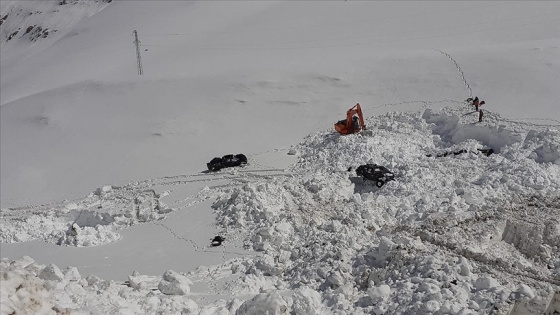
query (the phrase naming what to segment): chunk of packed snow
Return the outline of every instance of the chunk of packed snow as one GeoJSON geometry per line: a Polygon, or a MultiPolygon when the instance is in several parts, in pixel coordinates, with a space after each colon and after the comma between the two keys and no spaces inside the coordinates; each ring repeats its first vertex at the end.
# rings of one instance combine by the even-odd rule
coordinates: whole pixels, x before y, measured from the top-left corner
{"type": "Polygon", "coordinates": [[[292,299],[292,311],[297,315],[320,315],[325,312],[324,307],[322,303],[320,293],[314,290],[307,286],[301,286],[295,290],[292,299]]]}
{"type": "Polygon", "coordinates": [[[38,277],[41,279],[46,280],[59,281],[63,279],[64,275],[60,269],[55,265],[51,264],[47,266],[39,273],[38,277]]]}
{"type": "Polygon", "coordinates": [[[189,294],[190,290],[190,286],[192,285],[192,281],[187,277],[176,272],[172,270],[169,270],[164,273],[162,280],[158,283],[158,289],[163,293],[169,295],[185,295],[189,294]]]}
{"type": "Polygon", "coordinates": [[[491,290],[496,288],[500,286],[499,282],[495,279],[490,276],[481,276],[476,280],[475,285],[477,290],[491,290]]]}
{"type": "Polygon", "coordinates": [[[287,304],[283,297],[276,291],[265,293],[260,293],[251,299],[244,302],[239,308],[236,313],[238,315],[251,315],[274,314],[285,314],[287,310],[287,304]]]}

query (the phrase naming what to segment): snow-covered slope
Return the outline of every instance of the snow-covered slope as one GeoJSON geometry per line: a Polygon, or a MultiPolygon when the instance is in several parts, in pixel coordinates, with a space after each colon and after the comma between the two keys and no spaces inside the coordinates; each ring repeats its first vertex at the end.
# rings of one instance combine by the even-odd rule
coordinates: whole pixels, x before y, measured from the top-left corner
{"type": "Polygon", "coordinates": [[[74,30],[76,25],[105,8],[112,0],[85,1],[81,0],[47,0],[45,1],[3,1],[1,5],[0,26],[0,36],[3,68],[12,62],[16,63],[20,60],[41,52],[44,49],[74,30]]]}
{"type": "MultiPolygon", "coordinates": [[[[86,19],[72,10],[65,13],[77,24],[59,40],[49,37],[31,43],[22,38],[19,43],[2,54],[1,99],[1,161],[2,175],[1,200],[3,207],[46,202],[81,197],[95,187],[196,171],[214,156],[230,152],[259,152],[294,144],[310,132],[327,128],[358,101],[364,106],[366,115],[382,114],[389,110],[416,109],[422,102],[448,100],[462,101],[474,92],[487,102],[489,108],[509,118],[560,120],[556,106],[560,98],[557,87],[558,73],[557,7],[555,2],[497,2],[417,3],[344,1],[319,4],[308,2],[238,2],[117,1],[109,3],[99,2],[105,9],[86,19]],[[139,32],[144,76],[137,76],[133,29],[139,32]],[[32,52],[38,44],[44,45],[40,52],[28,58],[26,42],[32,52]]],[[[59,6],[60,10],[83,7],[82,3],[59,6]]],[[[23,1],[28,8],[34,1],[23,1]]]]}
{"type": "Polygon", "coordinates": [[[16,1],[2,3],[2,36],[30,23],[60,30],[33,39],[18,35],[2,43],[0,147],[2,216],[0,234],[2,251],[0,313],[172,314],[552,314],[560,311],[560,114],[558,110],[560,74],[558,2],[367,2],[363,1],[299,2],[212,1],[206,2],[158,1],[66,1],[16,1]],[[340,137],[332,127],[356,101],[361,103],[369,129],[359,134],[340,137]],[[355,167],[369,162],[383,165],[395,173],[396,179],[379,188],[355,175],[355,167]],[[244,153],[250,158],[247,167],[204,173],[206,161],[227,153],[244,153]],[[137,76],[133,29],[140,35],[144,76],[137,76]],[[464,99],[477,95],[485,101],[483,122],[464,99]],[[210,246],[215,235],[226,238],[220,246],[210,246]],[[14,7],[34,14],[23,17],[14,7]],[[493,149],[487,157],[479,149],[493,149]]]}

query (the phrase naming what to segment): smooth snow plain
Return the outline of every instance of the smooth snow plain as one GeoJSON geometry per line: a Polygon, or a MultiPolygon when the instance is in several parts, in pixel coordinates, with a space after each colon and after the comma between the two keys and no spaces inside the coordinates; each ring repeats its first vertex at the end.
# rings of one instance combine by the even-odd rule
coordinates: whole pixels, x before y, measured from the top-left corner
{"type": "Polygon", "coordinates": [[[1,314],[554,314],[560,310],[560,91],[559,3],[552,2],[360,2],[356,1],[292,2],[66,1],[2,1],[1,108],[1,314]],[[339,136],[332,127],[357,101],[362,105],[368,128],[357,135],[339,136]],[[369,162],[385,165],[397,178],[380,188],[357,177],[352,168],[369,162]],[[247,166],[208,173],[204,165],[215,156],[242,152],[250,158],[247,166]],[[138,77],[132,31],[138,30],[144,74],[138,77]],[[485,100],[483,122],[465,99],[476,95],[485,100]],[[216,234],[226,239],[219,247],[209,245],[216,234]],[[477,154],[482,147],[495,150],[491,156],[477,154]],[[468,151],[441,157],[439,153],[468,151]]]}

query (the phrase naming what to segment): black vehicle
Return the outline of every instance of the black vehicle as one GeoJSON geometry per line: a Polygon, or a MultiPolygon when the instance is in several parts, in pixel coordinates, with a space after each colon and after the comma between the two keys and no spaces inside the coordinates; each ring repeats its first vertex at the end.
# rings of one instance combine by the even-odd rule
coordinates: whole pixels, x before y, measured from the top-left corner
{"type": "Polygon", "coordinates": [[[230,154],[222,157],[216,157],[212,159],[209,163],[207,163],[208,170],[213,171],[217,171],[223,168],[234,167],[243,165],[247,164],[247,157],[243,154],[238,154],[234,155],[230,154]]]}
{"type": "Polygon", "coordinates": [[[221,236],[216,236],[212,239],[211,240],[211,246],[214,247],[220,246],[225,240],[225,238],[221,236]]]}
{"type": "Polygon", "coordinates": [[[363,177],[364,180],[374,181],[377,187],[382,187],[385,183],[389,181],[394,180],[394,174],[386,168],[382,166],[375,164],[366,164],[359,166],[356,170],[356,174],[363,177]]]}

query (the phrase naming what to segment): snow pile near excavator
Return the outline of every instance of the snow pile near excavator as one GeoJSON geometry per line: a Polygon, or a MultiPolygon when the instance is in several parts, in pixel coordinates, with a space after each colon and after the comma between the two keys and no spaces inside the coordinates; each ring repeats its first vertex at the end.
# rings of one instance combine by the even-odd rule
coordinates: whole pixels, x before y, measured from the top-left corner
{"type": "MultiPolygon", "coordinates": [[[[60,270],[55,266],[42,266],[29,259],[1,262],[3,278],[9,280],[2,288],[3,310],[32,309],[79,310],[95,314],[118,313],[281,314],[550,314],[560,311],[560,169],[557,156],[560,134],[557,128],[509,121],[496,114],[487,114],[488,122],[478,123],[476,115],[464,115],[465,108],[450,107],[439,111],[395,112],[367,119],[368,130],[359,134],[341,136],[330,131],[311,134],[295,148],[299,158],[280,176],[263,176],[230,169],[231,184],[205,193],[216,198],[213,207],[227,244],[237,242],[258,253],[226,260],[220,265],[200,268],[185,275],[170,271],[161,276],[134,274],[125,285],[91,276],[83,278],[75,269],[60,270]],[[383,165],[395,173],[395,179],[380,189],[348,170],[369,162],[383,165]],[[216,300],[209,302],[196,293],[198,280],[209,277],[225,283],[216,300]],[[161,287],[171,286],[168,274],[176,275],[175,287],[189,289],[162,292],[161,287]],[[466,153],[442,157],[426,156],[433,153],[466,149],[466,153]],[[30,290],[35,290],[38,303],[29,303],[25,298],[30,290]],[[481,148],[492,148],[496,153],[489,156],[475,153],[481,148]]],[[[144,223],[164,220],[165,211],[144,218],[144,223]]],[[[104,208],[116,209],[120,198],[106,198],[104,208]]],[[[128,217],[114,213],[105,216],[98,224],[128,217]]],[[[142,223],[128,215],[130,224],[142,223]]]]}
{"type": "Polygon", "coordinates": [[[303,283],[322,293],[327,304],[332,310],[381,314],[388,313],[488,313],[496,311],[514,314],[541,312],[554,305],[553,299],[560,283],[559,225],[560,203],[560,169],[555,161],[542,162],[533,158],[537,148],[558,146],[558,130],[509,122],[494,114],[491,119],[499,124],[475,124],[474,117],[464,116],[461,109],[447,108],[439,112],[393,113],[368,119],[369,132],[347,136],[324,132],[309,136],[298,148],[299,160],[291,169],[294,178],[278,178],[237,187],[214,205],[219,209],[222,224],[235,230],[254,231],[248,241],[252,248],[265,254],[244,272],[263,277],[277,277],[284,283],[278,287],[296,288],[303,283]],[[347,170],[367,162],[383,165],[395,172],[396,180],[379,189],[347,170]],[[459,148],[468,149],[471,153],[445,158],[426,157],[426,153],[459,148]],[[488,156],[472,153],[478,148],[491,148],[500,153],[488,156]]]}

